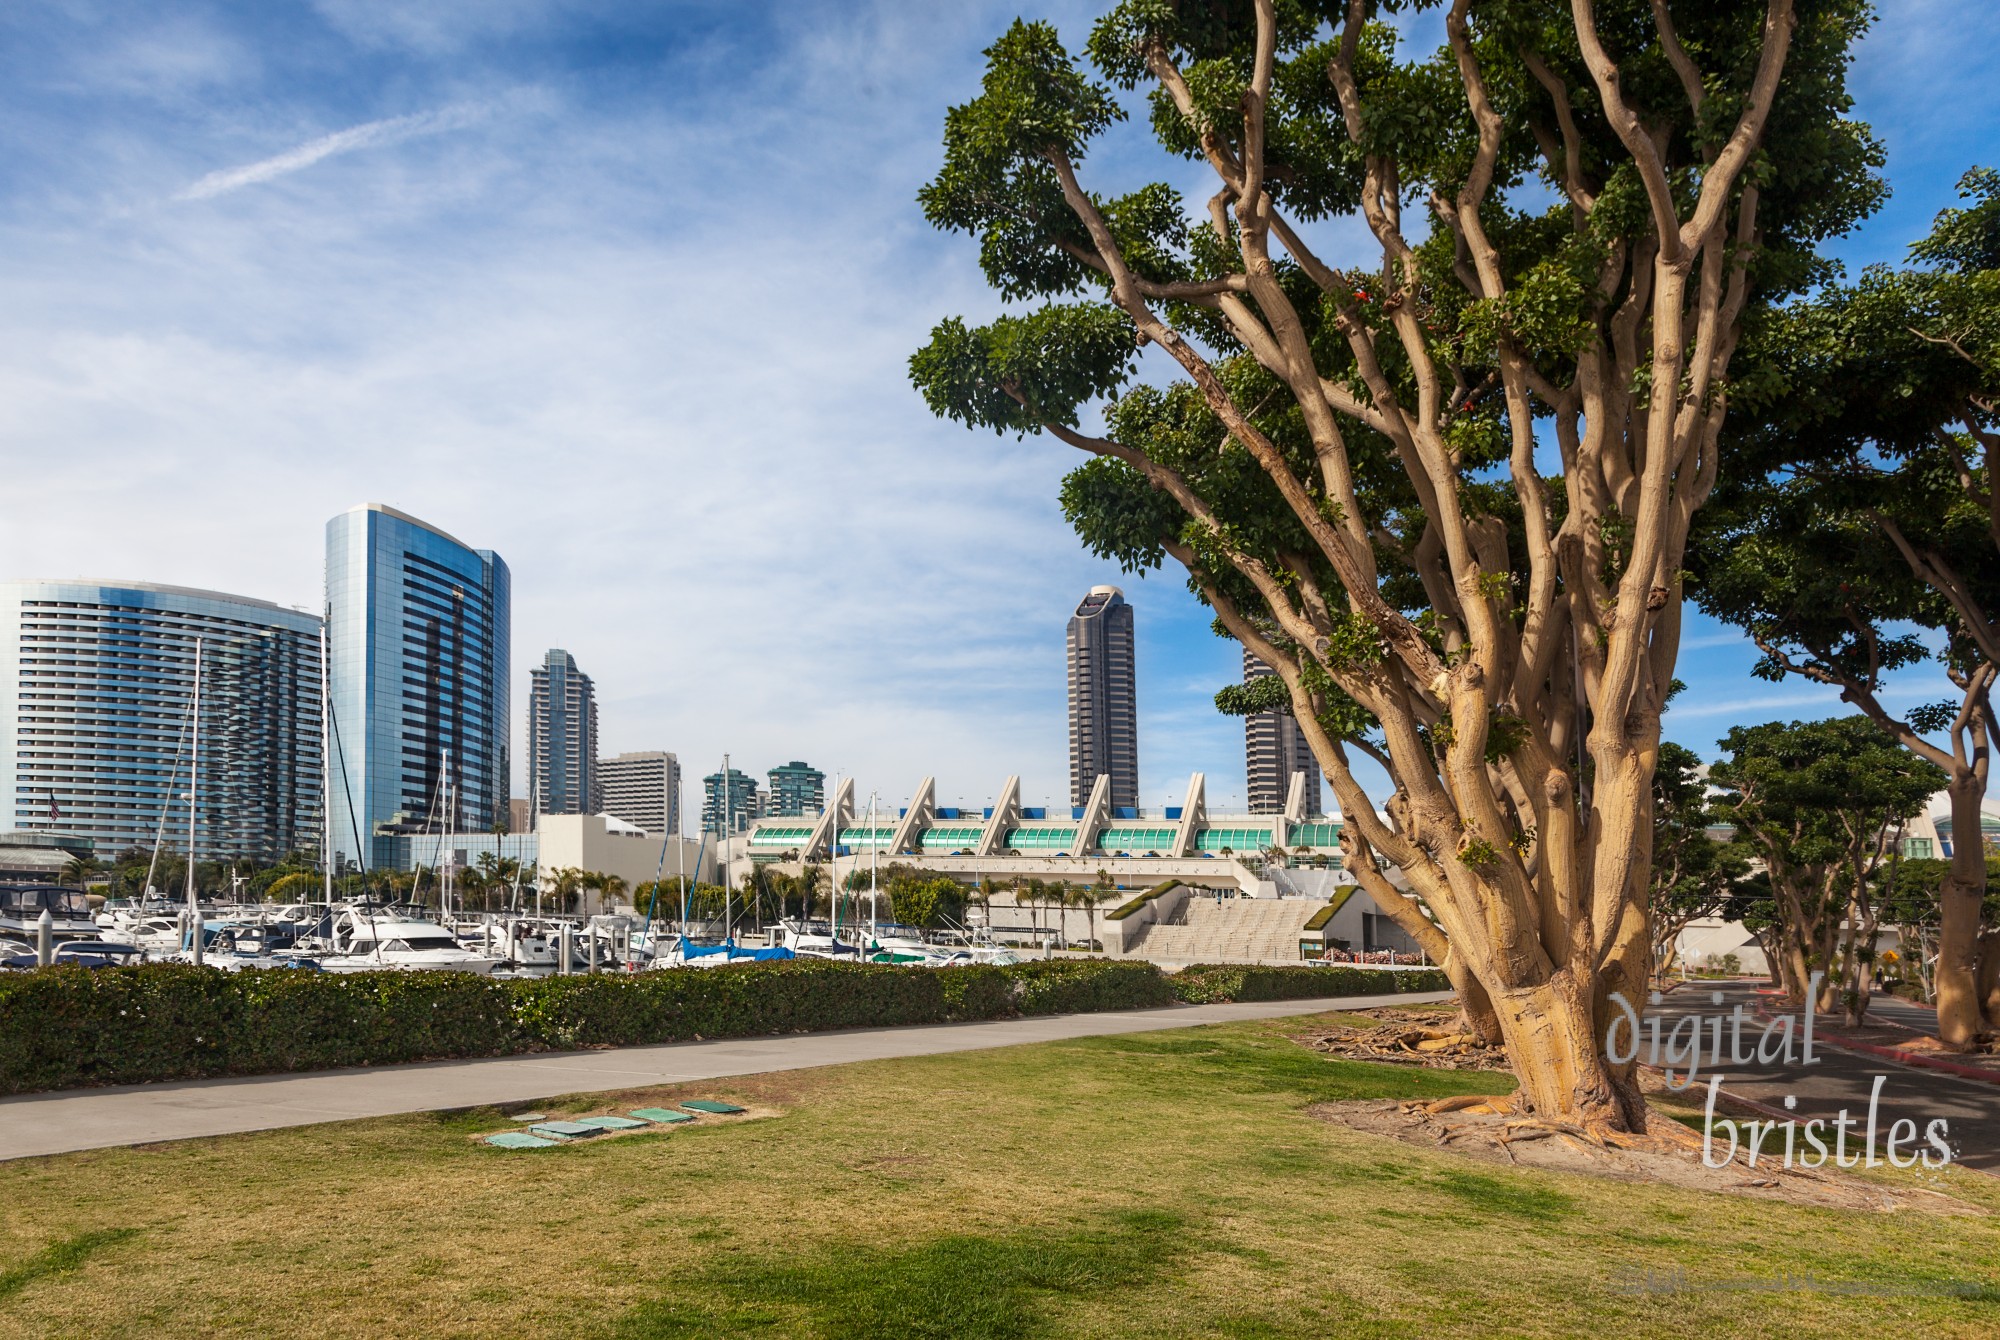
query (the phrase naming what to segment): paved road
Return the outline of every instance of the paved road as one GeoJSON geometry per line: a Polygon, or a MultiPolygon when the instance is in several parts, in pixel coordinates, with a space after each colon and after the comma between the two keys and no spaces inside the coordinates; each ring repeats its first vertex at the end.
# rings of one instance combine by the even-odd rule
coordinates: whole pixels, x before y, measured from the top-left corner
{"type": "Polygon", "coordinates": [[[1900,1025],[1934,1037],[1938,1034],[1937,1014],[1934,1009],[1880,992],[1872,996],[1864,1019],[1868,1024],[1886,1023],[1900,1025]]]}
{"type": "MultiPolygon", "coordinates": [[[[1815,1064],[1805,1066],[1800,1048],[1794,1047],[1794,1061],[1733,1065],[1727,1055],[1732,1042],[1729,1017],[1736,1006],[1744,1007],[1743,1051],[1754,1054],[1766,1023],[1753,1015],[1760,998],[1750,984],[1690,985],[1668,994],[1659,1009],[1664,1037],[1687,1014],[1701,1015],[1703,1036],[1710,1037],[1708,1020],[1723,1016],[1723,1064],[1710,1067],[1706,1045],[1696,1083],[1704,1088],[1712,1074],[1721,1074],[1723,1093],[1734,1094],[1783,1110],[1802,1124],[1816,1116],[1830,1122],[1844,1109],[1864,1129],[1876,1077],[1884,1077],[1877,1114],[1877,1153],[1895,1120],[1914,1121],[1920,1145],[1931,1120],[1945,1119],[1958,1163],[2000,1173],[2000,1087],[1815,1044],[1815,1064]],[[1785,1109],[1786,1097],[1796,1098],[1796,1109],[1785,1109]]],[[[1782,1131],[1763,1148],[1782,1154],[1782,1131]]],[[[1863,1129],[1849,1139],[1850,1152],[1866,1137],[1863,1129]]],[[[1809,1152],[1801,1135],[1795,1148],[1801,1156],[1809,1152]]]]}
{"type": "Polygon", "coordinates": [[[1450,999],[1450,992],[1198,1006],[917,1027],[808,1034],[270,1076],[76,1090],[0,1099],[0,1160],[441,1109],[533,1102],[565,1094],[609,1091],[888,1058],[938,1054],[1045,1041],[1450,999]]]}

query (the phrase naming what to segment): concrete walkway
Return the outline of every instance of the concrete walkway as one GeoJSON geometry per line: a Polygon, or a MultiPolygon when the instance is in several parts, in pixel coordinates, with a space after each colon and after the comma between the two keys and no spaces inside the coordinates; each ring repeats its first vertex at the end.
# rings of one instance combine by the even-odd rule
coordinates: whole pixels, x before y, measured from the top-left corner
{"type": "Polygon", "coordinates": [[[738,1039],[568,1053],[553,1053],[336,1071],[73,1090],[0,1099],[0,1160],[443,1109],[535,1102],[559,1095],[611,1091],[862,1061],[958,1052],[1029,1043],[1451,999],[1443,992],[1167,1008],[927,1026],[738,1039]]]}

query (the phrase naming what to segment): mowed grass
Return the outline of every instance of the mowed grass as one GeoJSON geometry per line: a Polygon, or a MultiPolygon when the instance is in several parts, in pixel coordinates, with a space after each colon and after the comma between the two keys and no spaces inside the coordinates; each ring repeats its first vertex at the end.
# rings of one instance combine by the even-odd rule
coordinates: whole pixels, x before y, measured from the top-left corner
{"type": "MultiPolygon", "coordinates": [[[[782,1109],[778,1117],[700,1125],[539,1151],[493,1151],[470,1137],[509,1125],[494,1111],[391,1119],[0,1164],[0,1335],[525,1336],[1363,1337],[1993,1335],[2000,1332],[2000,1220],[1825,1211],[1499,1167],[1360,1135],[1305,1114],[1314,1101],[1491,1091],[1501,1078],[1332,1061],[1289,1042],[1296,1018],[850,1066],[621,1095],[622,1105],[702,1094],[782,1109]],[[1765,1292],[1715,1286],[1787,1274],[1825,1282],[1820,1292],[1765,1292]],[[1646,1270],[1687,1280],[1683,1292],[1635,1292],[1628,1281],[1646,1270]]],[[[1953,1173],[1942,1186],[1960,1197],[2000,1210],[2000,1180],[1953,1173]]],[[[594,1096],[542,1111],[608,1110],[614,1103],[594,1096]]]]}

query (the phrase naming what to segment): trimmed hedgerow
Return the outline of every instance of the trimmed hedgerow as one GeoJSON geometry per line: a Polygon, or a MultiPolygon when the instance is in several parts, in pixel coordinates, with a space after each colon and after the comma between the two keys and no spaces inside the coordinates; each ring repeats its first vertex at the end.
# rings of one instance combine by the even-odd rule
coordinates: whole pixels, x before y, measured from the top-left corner
{"type": "Polygon", "coordinates": [[[708,1038],[942,1022],[952,1018],[938,973],[893,966],[806,959],[620,975],[552,977],[515,983],[516,1020],[526,1035],[551,1048],[658,1043],[708,1038]]]}
{"type": "Polygon", "coordinates": [[[795,960],[710,968],[504,981],[450,972],[309,973],[292,970],[246,970],[235,974],[173,963],[93,970],[71,965],[0,977],[0,1093],[498,1055],[531,1050],[623,1045],[1172,1005],[1173,990],[1149,963],[1090,960],[929,969],[795,960]]]}
{"type": "Polygon", "coordinates": [[[1016,1010],[1025,1016],[1164,1007],[1177,1002],[1172,986],[1155,966],[1145,961],[1086,959],[1027,962],[1008,968],[1016,989],[1016,1010]]]}
{"type": "Polygon", "coordinates": [[[1228,965],[1192,965],[1173,975],[1170,984],[1175,996],[1185,1003],[1202,1004],[1238,1001],[1277,1001],[1353,995],[1383,995],[1451,990],[1448,977],[1439,969],[1389,971],[1356,966],[1280,965],[1276,966],[1228,965]]]}

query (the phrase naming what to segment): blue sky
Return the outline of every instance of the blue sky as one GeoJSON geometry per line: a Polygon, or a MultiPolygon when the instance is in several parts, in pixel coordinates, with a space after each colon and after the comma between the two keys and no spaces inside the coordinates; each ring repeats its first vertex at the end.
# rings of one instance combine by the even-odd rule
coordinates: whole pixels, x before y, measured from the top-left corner
{"type": "MultiPolygon", "coordinates": [[[[981,49],[1018,12],[1053,19],[1076,42],[1090,9],[1080,4],[650,4],[604,0],[343,0],[149,4],[81,0],[0,8],[0,447],[8,479],[0,574],[163,580],[318,606],[323,521],[357,502],[382,500],[507,557],[515,575],[515,694],[545,647],[565,646],[597,680],[607,749],[674,748],[696,776],[728,752],[756,770],[799,756],[897,798],[933,770],[943,799],[979,803],[1016,771],[1030,803],[1060,799],[1066,783],[1061,636],[1069,607],[1095,581],[1119,581],[1139,611],[1144,800],[1177,804],[1189,770],[1208,771],[1213,803],[1242,795],[1241,731],[1209,702],[1239,663],[1171,573],[1127,580],[1081,553],[1054,503],[1068,449],[971,433],[932,420],[905,381],[903,362],[941,314],[992,312],[968,240],[930,233],[911,200],[936,165],[942,110],[976,88],[981,49]]],[[[1841,253],[1854,264],[1894,258],[1950,198],[1956,175],[2000,140],[2000,8],[1981,0],[1899,0],[1860,51],[1858,108],[1888,143],[1895,198],[1841,253]]],[[[1751,649],[1735,634],[1696,622],[1668,734],[1707,753],[1730,724],[1838,710],[1824,691],[1750,680],[1751,649]]],[[[1156,170],[1137,146],[1113,146],[1096,166],[1113,183],[1156,170]]],[[[1914,673],[1896,691],[1907,701],[1934,695],[1914,673]]]]}

